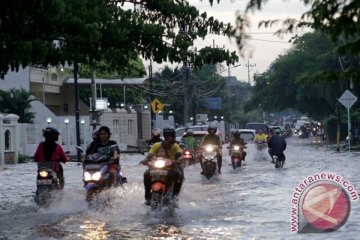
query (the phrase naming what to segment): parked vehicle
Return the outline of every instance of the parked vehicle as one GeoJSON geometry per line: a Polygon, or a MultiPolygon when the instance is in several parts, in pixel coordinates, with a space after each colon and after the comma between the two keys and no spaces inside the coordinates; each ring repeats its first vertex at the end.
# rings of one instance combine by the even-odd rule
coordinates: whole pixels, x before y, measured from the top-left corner
{"type": "Polygon", "coordinates": [[[256,122],[250,122],[246,124],[246,129],[252,129],[256,131],[259,129],[262,129],[265,134],[269,133],[268,132],[268,125],[266,123],[256,122]]]}

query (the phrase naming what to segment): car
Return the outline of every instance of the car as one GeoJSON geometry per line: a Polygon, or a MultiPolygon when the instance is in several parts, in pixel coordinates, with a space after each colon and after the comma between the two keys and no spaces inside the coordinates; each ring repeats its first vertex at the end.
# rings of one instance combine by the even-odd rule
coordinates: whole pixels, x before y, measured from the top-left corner
{"type": "Polygon", "coordinates": [[[208,127],[208,125],[193,125],[195,126],[184,127],[180,127],[175,130],[176,136],[176,140],[177,142],[181,142],[181,140],[184,134],[186,129],[188,128],[193,130],[194,131],[207,131],[208,127]]]}
{"type": "Polygon", "coordinates": [[[240,133],[240,138],[244,139],[245,142],[250,142],[254,140],[256,132],[257,131],[253,129],[233,129],[229,132],[233,133],[236,130],[238,130],[240,133]]]}
{"type": "MultiPolygon", "coordinates": [[[[193,131],[193,136],[195,137],[197,146],[200,146],[200,144],[204,136],[205,136],[209,133],[206,131],[193,131]]],[[[183,142],[183,138],[186,137],[186,133],[183,133],[185,134],[181,137],[181,141],[179,142],[183,142]]]]}
{"type": "Polygon", "coordinates": [[[270,129],[272,129],[274,133],[278,133],[279,131],[280,135],[283,135],[283,131],[281,127],[279,126],[268,126],[270,131],[270,129]]]}
{"type": "Polygon", "coordinates": [[[268,125],[266,123],[258,122],[250,122],[248,123],[247,123],[245,128],[248,129],[252,129],[256,131],[258,131],[258,129],[262,129],[265,134],[269,133],[268,132],[268,125]]]}

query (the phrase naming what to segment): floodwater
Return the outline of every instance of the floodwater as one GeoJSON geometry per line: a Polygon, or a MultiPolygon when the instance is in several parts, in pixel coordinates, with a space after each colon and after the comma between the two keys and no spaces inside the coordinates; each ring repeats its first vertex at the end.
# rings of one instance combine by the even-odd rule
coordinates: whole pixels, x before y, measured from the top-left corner
{"type": "Polygon", "coordinates": [[[47,209],[38,208],[33,200],[35,189],[36,165],[32,163],[0,166],[0,239],[161,239],[310,239],[359,239],[360,227],[359,201],[351,201],[351,212],[346,224],[336,231],[328,233],[297,234],[291,232],[291,201],[295,188],[307,177],[316,173],[327,172],[336,173],[346,179],[360,192],[360,153],[346,152],[335,153],[335,149],[324,146],[317,147],[311,146],[311,139],[301,140],[295,137],[287,139],[288,147],[285,152],[287,160],[283,169],[275,169],[266,152],[256,153],[253,144],[248,143],[246,165],[236,172],[229,165],[229,158],[225,149],[222,174],[208,181],[200,174],[200,165],[185,168],[185,179],[179,201],[179,206],[174,215],[164,214],[158,218],[149,213],[148,207],[144,206],[142,176],[147,167],[138,164],[145,156],[134,154],[121,154],[121,162],[128,181],[124,188],[114,189],[103,193],[104,204],[95,209],[89,209],[85,201],[85,192],[82,181],[82,168],[79,164],[71,162],[64,165],[66,183],[62,197],[58,199],[47,209]]]}

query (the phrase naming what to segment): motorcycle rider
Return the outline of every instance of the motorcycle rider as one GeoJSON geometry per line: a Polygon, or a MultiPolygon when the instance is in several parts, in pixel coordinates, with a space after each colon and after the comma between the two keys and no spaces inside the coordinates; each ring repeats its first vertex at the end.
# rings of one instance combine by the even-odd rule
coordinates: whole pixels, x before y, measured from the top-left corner
{"type": "Polygon", "coordinates": [[[150,148],[154,143],[158,142],[162,142],[162,140],[160,136],[161,134],[161,130],[158,128],[154,128],[152,131],[152,136],[150,140],[148,140],[148,144],[150,148]]]}
{"type": "Polygon", "coordinates": [[[95,146],[100,142],[99,135],[99,129],[95,129],[92,134],[93,141],[90,143],[86,150],[86,152],[85,156],[91,155],[89,154],[92,152],[93,152],[95,146]]]}
{"type": "MultiPolygon", "coordinates": [[[[211,123],[208,127],[208,134],[204,136],[202,140],[200,145],[203,147],[206,145],[211,144],[217,146],[217,158],[218,170],[218,174],[221,174],[222,160],[222,152],[221,154],[222,147],[222,143],[221,139],[219,135],[216,135],[217,130],[217,126],[212,124],[211,123]]],[[[201,163],[202,170],[203,170],[203,165],[201,163]]],[[[203,171],[201,173],[202,175],[203,173],[203,171]]]]}
{"type": "Polygon", "coordinates": [[[244,150],[245,148],[245,144],[246,144],[244,140],[240,137],[240,132],[239,130],[235,130],[233,133],[233,136],[230,142],[229,147],[229,155],[231,155],[231,150],[233,145],[238,145],[242,146],[243,150],[242,156],[242,160],[245,161],[246,153],[244,150]]]}
{"type": "MultiPolygon", "coordinates": [[[[163,134],[164,140],[161,142],[154,143],[145,159],[140,163],[147,165],[149,161],[151,161],[153,157],[160,153],[157,151],[164,148],[166,157],[167,158],[173,161],[177,161],[181,160],[182,152],[180,147],[175,141],[176,136],[175,135],[175,131],[172,127],[167,127],[163,129],[163,134]]],[[[184,176],[183,169],[181,164],[174,164],[171,170],[169,171],[168,176],[167,184],[169,184],[171,179],[174,181],[173,197],[177,197],[180,192],[184,176]]],[[[150,205],[151,195],[151,180],[150,171],[148,168],[144,173],[145,202],[146,205],[150,205]]],[[[164,155],[164,151],[160,151],[163,153],[164,155]]]]}
{"type": "Polygon", "coordinates": [[[183,143],[184,141],[185,148],[191,150],[194,154],[196,150],[196,140],[194,136],[194,133],[192,129],[188,129],[186,132],[186,133],[183,138],[183,143]]]}
{"type": "Polygon", "coordinates": [[[57,144],[56,141],[58,141],[58,136],[60,135],[59,131],[55,128],[51,127],[48,127],[43,130],[43,136],[45,139],[45,141],[39,144],[34,155],[34,162],[55,162],[55,168],[54,170],[57,174],[57,176],[60,181],[60,187],[63,188],[64,186],[64,178],[63,169],[60,163],[60,161],[64,163],[68,161],[69,159],[65,154],[60,144],[57,144]]]}
{"type": "Polygon", "coordinates": [[[256,134],[254,140],[254,142],[259,142],[266,143],[267,141],[267,135],[262,131],[264,130],[260,128],[256,134]]]}
{"type": "Polygon", "coordinates": [[[109,185],[114,186],[116,182],[116,175],[119,170],[120,166],[119,163],[120,155],[120,151],[116,141],[110,140],[111,134],[110,130],[107,126],[103,126],[99,128],[98,133],[98,141],[93,141],[95,142],[93,147],[86,156],[92,154],[96,153],[100,153],[108,147],[112,146],[116,146],[112,149],[112,153],[105,153],[111,155],[109,165],[108,163],[109,179],[109,185]]]}
{"type": "MultiPolygon", "coordinates": [[[[274,155],[278,156],[279,160],[281,161],[285,161],[286,158],[283,152],[284,152],[287,146],[287,144],[284,137],[280,135],[280,132],[277,132],[273,133],[268,142],[268,146],[269,148],[268,152],[272,159],[271,163],[275,163],[274,159],[273,158],[274,155]]],[[[274,166],[277,168],[280,166],[274,166]]],[[[269,130],[272,131],[274,130],[269,130]]]]}

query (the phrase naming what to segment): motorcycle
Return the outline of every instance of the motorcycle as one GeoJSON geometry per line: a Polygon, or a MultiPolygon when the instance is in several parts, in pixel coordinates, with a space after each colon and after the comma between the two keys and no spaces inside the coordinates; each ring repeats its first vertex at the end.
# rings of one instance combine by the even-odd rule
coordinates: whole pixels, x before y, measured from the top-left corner
{"type": "Polygon", "coordinates": [[[173,161],[165,158],[158,157],[153,160],[147,163],[150,172],[151,180],[151,199],[150,206],[151,210],[155,212],[156,214],[160,213],[163,207],[168,207],[170,210],[175,208],[176,204],[176,199],[172,198],[173,194],[174,182],[171,178],[169,187],[166,185],[167,181],[169,172],[173,166],[173,161]]]}
{"type": "Polygon", "coordinates": [[[260,152],[264,150],[266,147],[267,149],[267,144],[265,142],[261,141],[257,141],[256,143],[255,141],[256,148],[258,152],[260,152]]]}
{"type": "MultiPolygon", "coordinates": [[[[110,176],[108,164],[118,163],[118,160],[112,161],[109,156],[113,149],[116,145],[111,145],[113,146],[106,147],[102,149],[102,152],[92,154],[86,157],[83,163],[83,177],[84,187],[87,191],[86,196],[86,201],[90,202],[101,192],[112,187],[110,181],[110,176]]],[[[125,176],[124,178],[120,165],[116,173],[115,187],[121,186],[128,181],[125,176]]]]}
{"type": "Polygon", "coordinates": [[[273,159],[275,163],[275,168],[283,168],[284,162],[284,161],[278,159],[280,158],[276,155],[273,155],[273,159]]]}
{"type": "Polygon", "coordinates": [[[38,205],[43,206],[48,206],[50,203],[53,196],[53,193],[58,192],[63,189],[64,185],[64,178],[59,178],[55,170],[57,166],[57,163],[53,162],[40,162],[38,163],[37,164],[38,168],[37,172],[36,185],[37,190],[35,195],[34,200],[38,205]]]}
{"type": "Polygon", "coordinates": [[[193,151],[190,149],[185,149],[184,147],[183,151],[182,156],[184,163],[185,166],[189,166],[195,164],[195,160],[193,151]]]}
{"type": "Polygon", "coordinates": [[[203,175],[208,179],[209,179],[214,176],[217,171],[217,146],[213,145],[205,145],[203,149],[201,161],[201,163],[203,167],[203,175]]]}
{"type": "Polygon", "coordinates": [[[237,145],[234,145],[230,148],[231,164],[234,170],[241,167],[243,159],[244,146],[236,144],[237,145]]]}

